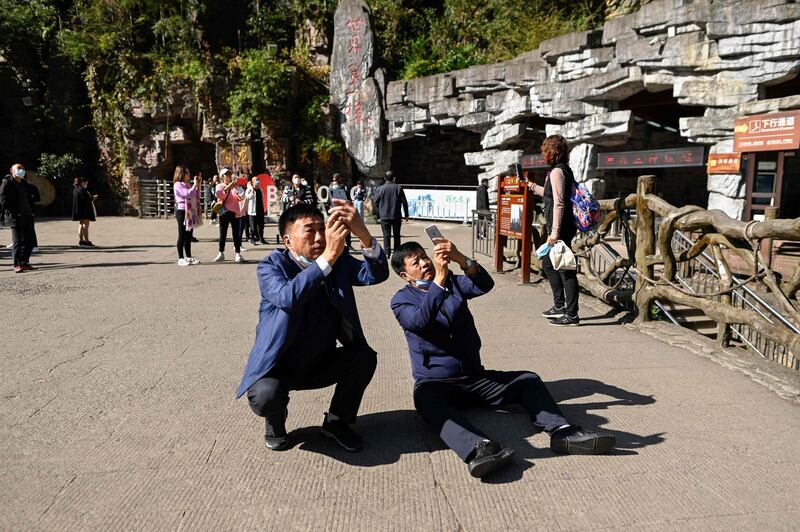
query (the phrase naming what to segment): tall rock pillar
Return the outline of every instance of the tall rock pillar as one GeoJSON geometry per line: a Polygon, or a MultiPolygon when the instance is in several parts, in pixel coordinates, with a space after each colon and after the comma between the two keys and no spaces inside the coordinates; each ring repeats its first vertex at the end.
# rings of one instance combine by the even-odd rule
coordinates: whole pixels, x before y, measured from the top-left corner
{"type": "Polygon", "coordinates": [[[334,16],[334,33],[331,63],[330,85],[331,103],[337,110],[339,128],[347,150],[361,172],[371,177],[381,177],[388,168],[389,148],[385,135],[384,108],[385,78],[383,70],[375,68],[375,51],[370,19],[371,11],[364,0],[341,0],[334,16]]]}

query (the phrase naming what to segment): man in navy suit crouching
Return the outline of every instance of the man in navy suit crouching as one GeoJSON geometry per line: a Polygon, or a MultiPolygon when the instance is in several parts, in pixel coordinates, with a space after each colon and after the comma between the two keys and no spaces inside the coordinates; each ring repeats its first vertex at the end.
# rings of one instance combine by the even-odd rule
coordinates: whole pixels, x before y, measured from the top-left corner
{"type": "Polygon", "coordinates": [[[372,378],[376,365],[376,353],[367,345],[360,323],[352,287],[378,284],[386,280],[389,274],[386,256],[352,206],[345,201],[335,200],[326,224],[316,206],[300,204],[288,208],[279,218],[279,229],[286,249],[275,250],[260,263],[257,270],[261,299],[255,343],[249,355],[243,378],[236,394],[237,398],[246,393],[251,408],[256,414],[265,418],[265,444],[270,450],[282,450],[291,446],[285,427],[290,390],[316,389],[336,385],[331,403],[322,425],[322,432],[348,451],[360,451],[364,444],[350,426],[354,423],[365,390],[372,378]],[[365,261],[351,257],[345,247],[346,237],[350,232],[360,240],[365,261]],[[337,340],[343,345],[337,349],[337,340]]]}
{"type": "Polygon", "coordinates": [[[493,289],[494,281],[478,263],[466,257],[450,241],[437,238],[432,261],[417,242],[404,243],[391,256],[393,270],[408,284],[396,293],[391,302],[391,307],[406,336],[415,384],[413,395],[415,407],[424,419],[433,426],[444,442],[466,462],[472,476],[481,477],[509,463],[514,452],[489,439],[469,422],[459,410],[464,406],[486,405],[496,407],[519,403],[527,412],[536,427],[550,433],[551,449],[556,452],[574,454],[600,454],[610,451],[616,443],[613,434],[588,431],[568,423],[539,376],[527,371],[488,371],[482,366],[480,356],[481,340],[466,300],[483,295],[493,289]],[[465,275],[455,275],[448,270],[451,262],[458,263],[465,275]]]}

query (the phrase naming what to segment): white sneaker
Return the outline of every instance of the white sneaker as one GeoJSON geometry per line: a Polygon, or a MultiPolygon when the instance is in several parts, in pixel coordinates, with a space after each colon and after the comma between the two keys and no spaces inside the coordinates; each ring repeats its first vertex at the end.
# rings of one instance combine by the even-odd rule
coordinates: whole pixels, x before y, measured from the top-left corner
{"type": "Polygon", "coordinates": [[[235,256],[235,263],[243,263],[248,262],[240,255],[242,254],[237,253],[235,256]]]}
{"type": "Polygon", "coordinates": [[[240,252],[246,252],[247,250],[246,248],[242,247],[240,247],[240,252]]]}
{"type": "Polygon", "coordinates": [[[10,249],[13,248],[13,243],[11,244],[7,244],[9,245],[5,246],[6,249],[10,249]]]}
{"type": "Polygon", "coordinates": [[[214,258],[214,262],[220,262],[225,260],[225,256],[223,252],[219,252],[217,256],[214,258]]]}
{"type": "Polygon", "coordinates": [[[33,253],[37,253],[39,252],[39,248],[37,247],[33,247],[31,251],[33,253]]]}
{"type": "Polygon", "coordinates": [[[187,259],[190,263],[190,265],[195,265],[200,263],[200,260],[196,258],[192,257],[190,257],[187,259]]]}
{"type": "Polygon", "coordinates": [[[177,262],[178,265],[181,266],[188,266],[191,264],[190,261],[185,258],[179,258],[177,262]]]}

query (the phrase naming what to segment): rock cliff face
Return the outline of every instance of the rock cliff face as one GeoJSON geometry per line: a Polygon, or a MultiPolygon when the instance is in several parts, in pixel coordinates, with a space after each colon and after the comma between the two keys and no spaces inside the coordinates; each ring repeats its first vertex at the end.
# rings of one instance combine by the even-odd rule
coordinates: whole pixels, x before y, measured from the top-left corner
{"type": "Polygon", "coordinates": [[[380,177],[387,168],[388,145],[385,139],[385,130],[383,112],[383,95],[385,91],[385,76],[383,70],[375,68],[375,54],[373,33],[371,27],[369,6],[362,0],[341,0],[334,16],[334,35],[331,62],[330,84],[331,104],[337,108],[341,134],[347,149],[361,172],[373,177],[380,177]]]}
{"type": "MultiPolygon", "coordinates": [[[[388,83],[386,94],[387,139],[391,142],[402,141],[433,127],[453,127],[481,134],[481,151],[463,153],[465,165],[481,167],[480,177],[492,178],[531,146],[531,135],[562,134],[576,147],[574,155],[578,179],[601,186],[594,177],[597,147],[630,146],[641,138],[635,107],[623,105],[631,98],[669,91],[674,107],[691,109],[663,139],[662,145],[650,138],[647,147],[655,148],[690,142],[714,145],[714,151],[729,151],[736,116],[800,108],[800,96],[769,97],[770,87],[793,78],[800,72],[800,4],[776,0],[716,1],[708,0],[661,0],[646,4],[636,13],[611,19],[600,29],[570,34],[543,42],[539,48],[506,62],[480,66],[429,77],[388,83]]],[[[708,181],[709,207],[722,207],[733,216],[741,213],[744,188],[739,176],[715,176],[708,181]]],[[[351,152],[361,167],[371,169],[371,160],[359,159],[360,149],[353,147],[351,152]]]]}

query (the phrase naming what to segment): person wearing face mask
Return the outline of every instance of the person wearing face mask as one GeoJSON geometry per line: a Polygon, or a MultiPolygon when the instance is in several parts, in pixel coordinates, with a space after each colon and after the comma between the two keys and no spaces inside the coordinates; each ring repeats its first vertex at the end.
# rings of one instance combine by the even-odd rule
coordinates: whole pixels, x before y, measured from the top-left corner
{"type": "Polygon", "coordinates": [[[245,196],[247,203],[247,212],[249,224],[250,236],[250,241],[254,246],[258,243],[266,244],[264,237],[264,210],[263,193],[260,187],[260,181],[257,176],[253,176],[248,184],[245,196]]]}
{"type": "Polygon", "coordinates": [[[480,356],[481,340],[466,301],[486,294],[494,287],[494,281],[485,269],[459,251],[454,244],[444,239],[437,239],[431,259],[417,242],[409,242],[401,245],[391,257],[392,268],[407,284],[391,299],[391,308],[407,339],[415,384],[413,394],[415,407],[441,438],[466,463],[471,476],[482,477],[512,462],[514,451],[491,440],[466,419],[460,409],[467,405],[483,405],[495,407],[518,404],[529,414],[534,426],[550,434],[550,447],[555,452],[573,454],[600,454],[610,451],[616,443],[613,434],[588,431],[568,423],[539,376],[529,371],[494,371],[483,368],[480,356]],[[465,273],[459,276],[450,272],[450,263],[457,263],[465,273]]]}
{"type": "Polygon", "coordinates": [[[217,185],[215,193],[216,197],[223,207],[219,217],[219,254],[215,257],[214,262],[220,262],[225,260],[224,250],[229,226],[231,229],[235,252],[235,263],[242,263],[247,262],[241,255],[241,234],[240,230],[241,216],[241,203],[243,199],[243,192],[240,196],[236,182],[233,178],[231,172],[228,168],[223,168],[220,174],[223,182],[217,185]]]}
{"type": "Polygon", "coordinates": [[[5,210],[6,220],[12,229],[12,254],[15,274],[36,269],[30,265],[29,261],[36,239],[34,225],[34,205],[39,196],[38,189],[25,179],[26,171],[22,164],[16,163],[11,168],[11,179],[5,179],[0,187],[0,202],[5,210]]]}
{"type": "Polygon", "coordinates": [[[309,188],[305,179],[296,174],[295,173],[292,177],[291,187],[286,194],[286,200],[287,206],[291,206],[303,203],[304,204],[313,205],[316,203],[313,191],[309,188]]]}
{"type": "Polygon", "coordinates": [[[322,213],[314,205],[301,204],[288,208],[279,218],[279,229],[285,248],[274,251],[258,264],[257,275],[262,295],[254,347],[250,352],[236,398],[246,394],[252,411],[265,419],[265,442],[268,449],[277,451],[291,447],[286,427],[290,391],[322,388],[335,385],[333,396],[322,424],[322,434],[333,439],[346,450],[355,452],[363,448],[363,441],[349,426],[355,422],[362,396],[376,368],[376,353],[368,344],[361,327],[353,290],[354,286],[376,285],[389,277],[387,260],[376,239],[372,237],[353,207],[344,201],[335,200],[326,223],[322,213]],[[364,261],[352,257],[345,248],[345,237],[349,231],[358,238],[364,250],[364,261]]]}

